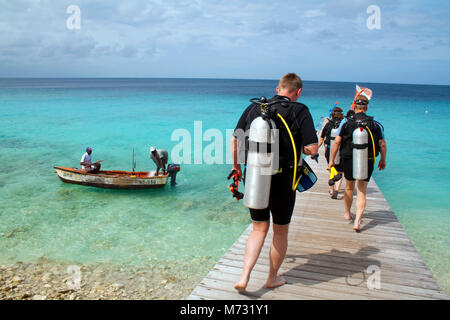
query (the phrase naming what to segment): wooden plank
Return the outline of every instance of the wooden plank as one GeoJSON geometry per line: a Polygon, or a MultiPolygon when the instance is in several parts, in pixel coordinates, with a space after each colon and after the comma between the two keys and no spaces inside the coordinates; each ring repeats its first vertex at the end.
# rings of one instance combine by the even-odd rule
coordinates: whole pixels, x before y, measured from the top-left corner
{"type": "MultiPolygon", "coordinates": [[[[267,298],[275,295],[276,299],[293,299],[297,300],[306,298],[313,299],[332,299],[337,297],[336,292],[333,292],[325,288],[321,288],[317,286],[312,286],[299,282],[294,284],[292,278],[286,275],[286,280],[292,282],[292,284],[287,285],[271,290],[264,288],[265,278],[262,276],[258,277],[258,272],[255,272],[255,274],[252,278],[254,283],[260,284],[257,288],[249,288],[245,294],[245,295],[258,296],[261,298],[267,298]],[[297,290],[300,288],[304,290],[297,290]]],[[[227,284],[227,286],[233,285],[237,280],[238,276],[223,271],[219,273],[215,272],[210,272],[207,277],[210,282],[215,281],[220,281],[227,284]]],[[[358,295],[344,292],[339,292],[339,299],[344,299],[349,300],[354,299],[358,299],[358,295]]]]}
{"type": "MultiPolygon", "coordinates": [[[[331,251],[343,252],[346,257],[350,257],[349,251],[354,252],[350,254],[357,255],[354,257],[365,256],[390,257],[393,259],[401,261],[404,260],[404,263],[411,265],[424,266],[424,264],[419,255],[416,251],[409,251],[402,246],[395,247],[391,246],[383,248],[378,247],[373,244],[368,246],[361,246],[361,243],[356,241],[343,241],[339,249],[332,249],[331,251]],[[411,259],[408,259],[408,255],[411,255],[411,259]],[[361,251],[359,253],[355,251],[361,251]]],[[[308,241],[308,236],[311,237],[311,234],[298,237],[294,240],[290,238],[289,248],[294,248],[298,247],[307,248],[305,247],[327,250],[331,241],[327,239],[318,239],[313,243],[308,241]]],[[[241,246],[245,246],[246,240],[241,238],[236,244],[237,247],[241,246]]]]}
{"type": "MultiPolygon", "coordinates": [[[[265,289],[264,285],[269,267],[269,253],[272,235],[270,230],[258,261],[252,273],[246,294],[240,294],[232,287],[239,278],[242,268],[246,242],[253,226],[248,227],[193,291],[187,299],[221,299],[225,300],[284,299],[446,299],[440,288],[393,212],[373,178],[369,181],[366,211],[363,217],[362,232],[356,234],[352,229],[352,225],[344,220],[344,207],[343,200],[331,199],[328,193],[328,173],[325,167],[325,159],[321,155],[318,166],[315,162],[310,164],[319,179],[315,186],[309,191],[301,194],[297,193],[296,204],[289,232],[289,244],[287,256],[280,270],[289,283],[276,289],[265,289]],[[380,273],[380,289],[369,289],[367,285],[367,270],[368,266],[377,266],[380,273]]],[[[344,197],[341,191],[338,199],[344,197]]]]}
{"type": "MultiPolygon", "coordinates": [[[[282,267],[289,268],[308,266],[315,267],[326,267],[340,270],[344,270],[348,272],[355,271],[367,270],[368,267],[372,265],[377,266],[384,272],[385,271],[395,273],[405,273],[416,274],[416,272],[420,271],[420,277],[419,274],[412,278],[419,280],[419,279],[426,278],[430,279],[430,281],[435,282],[431,275],[429,275],[422,269],[412,267],[398,266],[397,264],[377,263],[376,261],[363,263],[355,262],[351,260],[340,259],[333,256],[324,256],[311,259],[306,257],[302,259],[297,256],[293,260],[291,255],[288,253],[287,257],[282,267]]],[[[224,259],[235,261],[243,261],[244,254],[236,255],[232,255],[231,253],[227,253],[224,257],[224,259]]],[[[265,269],[268,271],[269,261],[268,257],[260,257],[257,263],[268,268],[265,269]]]]}
{"type": "MultiPolygon", "coordinates": [[[[314,298],[327,299],[334,299],[338,294],[341,299],[358,299],[362,294],[372,299],[429,299],[438,298],[434,290],[430,290],[412,287],[395,285],[388,283],[384,283],[384,287],[379,290],[372,290],[367,287],[362,274],[358,277],[350,280],[343,277],[332,277],[319,274],[314,272],[310,273],[305,272],[301,274],[294,275],[289,273],[284,275],[289,284],[278,288],[275,291],[289,293],[293,295],[298,293],[298,286],[304,290],[303,294],[307,294],[314,298]],[[308,289],[314,289],[314,293],[310,293],[308,289]],[[355,285],[349,285],[352,281],[355,285]]],[[[240,270],[237,268],[228,268],[223,267],[218,270],[212,270],[207,276],[208,279],[213,279],[225,281],[226,279],[232,286],[239,278],[240,270]]],[[[252,279],[260,284],[260,289],[262,288],[267,277],[267,273],[256,270],[252,274],[252,279]]]]}
{"type": "MultiPolygon", "coordinates": [[[[300,244],[298,245],[290,245],[287,254],[287,259],[293,259],[297,260],[303,258],[311,261],[318,260],[324,260],[332,262],[332,261],[342,263],[350,263],[358,265],[367,265],[371,263],[374,264],[381,265],[383,260],[387,259],[395,261],[395,264],[384,263],[383,266],[391,266],[393,265],[401,267],[405,270],[410,270],[411,272],[420,268],[427,270],[426,265],[422,263],[416,263],[413,261],[408,261],[406,257],[397,256],[389,254],[382,254],[376,253],[366,256],[360,255],[356,252],[352,253],[356,249],[350,249],[344,248],[344,252],[342,248],[329,251],[324,251],[325,246],[320,247],[317,245],[313,245],[313,247],[308,247],[305,245],[300,244]],[[290,254],[296,250],[302,250],[304,254],[302,255],[290,254]]],[[[235,246],[243,253],[246,245],[243,243],[235,246]]],[[[262,256],[268,256],[269,248],[262,248],[262,256]]]]}
{"type": "MultiPolygon", "coordinates": [[[[422,276],[412,275],[408,272],[398,272],[387,269],[382,266],[381,269],[381,275],[383,279],[389,279],[390,283],[407,284],[411,286],[417,286],[422,288],[439,290],[439,288],[434,281],[434,279],[426,276],[422,276]]],[[[297,267],[302,270],[337,276],[346,277],[353,275],[352,274],[360,273],[365,270],[351,264],[344,265],[338,264],[330,265],[326,263],[323,265],[319,264],[314,265],[309,263],[305,263],[297,267]]],[[[238,268],[242,268],[242,261],[230,260],[226,259],[222,259],[216,265],[217,269],[221,266],[230,266],[238,268]]],[[[281,272],[285,273],[289,270],[294,268],[291,263],[285,263],[281,269],[281,272]]],[[[263,272],[267,272],[268,266],[258,264],[255,269],[263,272]]]]}

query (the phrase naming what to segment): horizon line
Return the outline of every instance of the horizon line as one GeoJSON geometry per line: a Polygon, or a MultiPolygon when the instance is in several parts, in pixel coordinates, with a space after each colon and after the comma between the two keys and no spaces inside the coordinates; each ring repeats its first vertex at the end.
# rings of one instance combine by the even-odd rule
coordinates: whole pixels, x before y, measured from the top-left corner
{"type": "MultiPolygon", "coordinates": [[[[30,77],[0,77],[1,80],[16,79],[55,79],[53,80],[62,79],[169,79],[202,80],[231,80],[264,81],[279,81],[279,79],[275,79],[239,78],[222,78],[200,77],[130,77],[123,77],[118,76],[114,77],[96,77],[92,76],[82,77],[36,77],[32,76],[30,77]]],[[[325,82],[348,83],[352,83],[359,84],[357,83],[376,84],[383,84],[406,85],[416,85],[439,86],[450,86],[450,84],[442,84],[420,83],[411,83],[389,82],[382,82],[360,81],[347,81],[325,80],[308,80],[302,79],[302,81],[311,82],[325,82]]]]}

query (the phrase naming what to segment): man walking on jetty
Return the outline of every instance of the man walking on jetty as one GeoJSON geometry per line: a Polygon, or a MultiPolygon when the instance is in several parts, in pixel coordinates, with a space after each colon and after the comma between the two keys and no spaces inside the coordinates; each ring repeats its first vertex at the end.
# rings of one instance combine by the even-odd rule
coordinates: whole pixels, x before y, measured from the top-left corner
{"type": "MultiPolygon", "coordinates": [[[[246,289],[251,272],[255,265],[265,241],[270,225],[270,215],[272,215],[273,225],[273,238],[269,254],[270,266],[268,277],[265,286],[270,289],[287,283],[285,279],[277,273],[285,257],[288,244],[288,230],[295,203],[295,191],[292,184],[294,167],[293,147],[290,140],[283,144],[283,136],[287,137],[287,130],[283,125],[278,123],[277,127],[280,133],[279,160],[280,170],[271,179],[269,206],[264,209],[250,209],[253,229],[247,240],[242,274],[239,280],[234,286],[240,293],[246,289]]],[[[314,155],[318,152],[318,141],[314,124],[310,113],[307,107],[300,103],[296,103],[302,92],[302,81],[299,76],[294,73],[289,73],[282,77],[276,88],[276,95],[268,101],[278,100],[281,102],[273,105],[279,112],[284,114],[285,120],[291,131],[297,148],[297,154],[314,155]]],[[[259,107],[255,104],[251,104],[244,112],[239,120],[231,140],[231,153],[233,161],[233,170],[237,170],[239,181],[242,176],[241,167],[238,155],[246,145],[243,132],[247,133],[253,120],[260,116],[259,107]]],[[[249,184],[246,188],[250,188],[249,184]]]]}
{"type": "Polygon", "coordinates": [[[334,160],[338,150],[340,149],[341,161],[343,164],[344,175],[346,180],[346,185],[344,197],[345,209],[345,219],[349,221],[352,219],[350,212],[353,200],[353,193],[355,186],[355,180],[353,177],[353,145],[352,136],[355,129],[359,127],[358,122],[365,123],[366,128],[370,130],[369,142],[367,146],[368,150],[367,162],[368,174],[368,178],[364,180],[356,180],[357,195],[356,204],[356,215],[353,230],[359,233],[362,216],[366,206],[366,194],[367,186],[373,171],[376,156],[380,153],[381,156],[378,165],[379,170],[384,170],[386,166],[386,157],[387,149],[382,128],[373,118],[366,115],[368,109],[369,99],[363,95],[359,95],[355,100],[354,115],[348,118],[341,128],[336,137],[331,150],[329,168],[334,167],[334,160]]]}

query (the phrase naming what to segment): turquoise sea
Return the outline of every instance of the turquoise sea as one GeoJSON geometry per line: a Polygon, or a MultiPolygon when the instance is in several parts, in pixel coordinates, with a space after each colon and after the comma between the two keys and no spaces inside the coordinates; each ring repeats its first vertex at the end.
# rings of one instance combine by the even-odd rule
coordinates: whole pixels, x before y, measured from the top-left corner
{"type": "MultiPolygon", "coordinates": [[[[154,170],[154,165],[147,155],[150,145],[170,150],[180,142],[170,140],[175,129],[187,129],[194,140],[194,121],[201,121],[203,134],[209,129],[219,129],[225,138],[226,129],[233,129],[250,98],[263,95],[272,96],[277,82],[273,80],[155,79],[0,79],[0,249],[0,264],[34,260],[43,257],[57,261],[82,264],[101,263],[144,266],[150,261],[159,261],[163,264],[191,261],[204,261],[191,270],[192,274],[205,274],[224,253],[250,222],[246,208],[231,197],[226,178],[231,166],[224,164],[182,164],[175,188],[168,186],[160,190],[134,191],[107,190],[64,184],[55,175],[53,165],[77,166],[87,145],[93,147],[93,161],[104,159],[102,169],[131,170],[133,147],[136,153],[137,170],[154,170]]],[[[375,172],[374,177],[410,237],[446,294],[450,296],[450,146],[450,86],[383,84],[357,83],[372,88],[374,95],[368,112],[384,125],[388,148],[387,169],[383,172],[375,172]]],[[[301,101],[308,106],[316,122],[337,102],[347,110],[354,95],[355,83],[305,81],[301,101]]],[[[204,149],[212,142],[203,140],[204,149]]],[[[224,140],[223,152],[229,142],[224,140]]]]}

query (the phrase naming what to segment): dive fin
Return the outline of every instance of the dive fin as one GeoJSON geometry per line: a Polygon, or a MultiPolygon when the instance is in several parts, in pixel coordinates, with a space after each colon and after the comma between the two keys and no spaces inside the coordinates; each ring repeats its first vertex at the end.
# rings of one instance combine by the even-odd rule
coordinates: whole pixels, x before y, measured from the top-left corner
{"type": "Polygon", "coordinates": [[[329,180],[328,182],[329,186],[332,186],[338,181],[342,178],[342,174],[338,173],[334,166],[332,167],[331,167],[329,180]]]}
{"type": "Polygon", "coordinates": [[[306,191],[312,187],[313,187],[317,180],[317,177],[306,161],[307,160],[303,159],[302,164],[298,169],[298,173],[300,176],[298,180],[297,191],[302,192],[306,191]]]}

